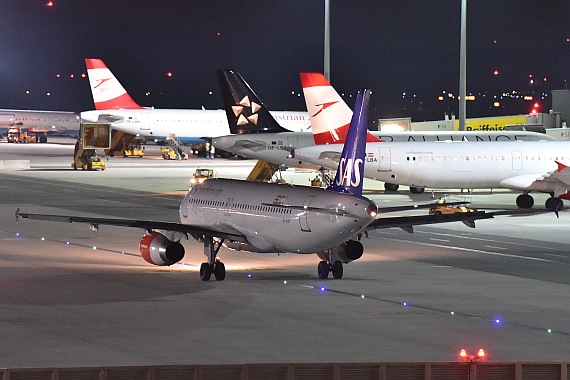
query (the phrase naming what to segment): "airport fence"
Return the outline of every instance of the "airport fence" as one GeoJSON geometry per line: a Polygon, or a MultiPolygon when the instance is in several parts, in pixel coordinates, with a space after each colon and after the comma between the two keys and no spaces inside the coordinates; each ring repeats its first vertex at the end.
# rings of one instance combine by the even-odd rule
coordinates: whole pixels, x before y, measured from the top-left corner
{"type": "Polygon", "coordinates": [[[200,380],[338,380],[465,380],[568,380],[570,366],[566,363],[495,363],[491,362],[477,363],[455,362],[451,363],[356,363],[334,364],[253,364],[229,365],[194,365],[119,367],[51,368],[40,368],[28,369],[22,368],[0,369],[2,380],[181,380],[185,379],[200,380]]]}

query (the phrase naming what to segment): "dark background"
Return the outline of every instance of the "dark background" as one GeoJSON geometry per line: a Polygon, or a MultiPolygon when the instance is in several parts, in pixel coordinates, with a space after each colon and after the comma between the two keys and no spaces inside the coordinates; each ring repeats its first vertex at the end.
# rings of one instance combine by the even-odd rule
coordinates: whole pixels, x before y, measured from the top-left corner
{"type": "MultiPolygon", "coordinates": [[[[84,64],[84,58],[101,58],[140,105],[162,108],[222,108],[215,69],[232,68],[240,72],[271,110],[305,110],[298,75],[300,71],[323,71],[324,0],[287,1],[93,0],[53,0],[53,6],[47,6],[47,0],[0,0],[0,108],[84,111],[93,106],[84,64]]],[[[446,96],[458,92],[459,60],[460,0],[331,0],[331,83],[346,99],[349,106],[358,88],[365,86],[375,89],[373,118],[411,116],[414,121],[442,119],[445,112],[457,114],[457,100],[446,96]],[[445,101],[438,101],[442,91],[446,91],[445,101]]],[[[468,102],[467,117],[528,113],[538,99],[541,112],[549,112],[551,89],[564,89],[570,77],[570,1],[550,0],[536,1],[468,0],[468,91],[477,97],[476,102],[468,102]],[[533,101],[524,101],[516,95],[533,95],[533,101]],[[495,100],[501,101],[501,107],[492,107],[495,100]]]]}

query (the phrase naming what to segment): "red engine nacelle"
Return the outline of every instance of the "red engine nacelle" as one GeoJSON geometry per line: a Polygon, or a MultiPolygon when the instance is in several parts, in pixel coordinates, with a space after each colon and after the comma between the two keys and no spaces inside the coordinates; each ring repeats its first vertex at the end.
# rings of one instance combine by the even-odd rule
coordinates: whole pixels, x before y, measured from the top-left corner
{"type": "Polygon", "coordinates": [[[151,264],[161,266],[168,266],[176,263],[183,259],[185,251],[181,243],[172,241],[156,231],[151,234],[143,237],[140,242],[140,252],[145,261],[151,264]]]}

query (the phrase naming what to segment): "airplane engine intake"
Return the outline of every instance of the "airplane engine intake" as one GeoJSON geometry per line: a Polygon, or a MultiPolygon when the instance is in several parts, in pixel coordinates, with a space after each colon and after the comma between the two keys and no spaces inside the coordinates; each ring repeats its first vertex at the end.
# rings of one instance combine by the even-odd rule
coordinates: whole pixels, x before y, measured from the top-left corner
{"type": "Polygon", "coordinates": [[[344,263],[348,263],[356,260],[360,258],[363,254],[364,249],[361,243],[357,241],[352,240],[348,240],[347,242],[338,246],[334,248],[334,257],[344,263]]]}
{"type": "Polygon", "coordinates": [[[163,235],[157,232],[151,234],[143,237],[140,242],[140,253],[144,259],[146,261],[151,264],[161,266],[168,266],[176,263],[183,259],[185,251],[181,243],[172,241],[168,239],[163,235]]]}

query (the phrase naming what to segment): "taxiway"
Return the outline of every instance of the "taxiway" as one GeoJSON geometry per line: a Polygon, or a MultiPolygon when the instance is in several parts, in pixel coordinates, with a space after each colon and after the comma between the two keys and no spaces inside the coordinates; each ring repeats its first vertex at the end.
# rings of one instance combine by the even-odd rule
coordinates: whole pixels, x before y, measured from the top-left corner
{"type": "MultiPolygon", "coordinates": [[[[103,226],[95,233],[85,225],[25,220],[17,224],[14,214],[17,208],[27,212],[141,218],[177,222],[178,205],[189,186],[189,180],[196,167],[213,167],[219,177],[244,178],[255,162],[196,158],[185,161],[167,161],[151,158],[110,158],[106,172],[73,171],[70,164],[73,145],[55,144],[19,145],[0,143],[0,159],[31,159],[31,170],[0,172],[0,367],[14,367],[303,362],[455,361],[459,350],[485,348],[491,361],[565,361],[570,351],[570,214],[563,210],[558,219],[551,213],[522,217],[502,217],[477,222],[477,229],[469,229],[461,223],[416,227],[414,235],[397,229],[377,230],[362,239],[366,251],[362,259],[345,266],[344,279],[319,281],[315,255],[259,255],[222,249],[220,255],[228,268],[225,282],[201,282],[197,270],[204,258],[201,244],[185,240],[187,254],[182,263],[166,268],[149,266],[138,254],[139,230],[103,226]]],[[[416,196],[406,192],[384,194],[379,183],[366,181],[367,195],[381,206],[399,205],[419,200],[432,201],[431,192],[416,196]]],[[[516,192],[498,191],[457,195],[470,197],[473,207],[513,208],[516,192]]],[[[289,182],[307,185],[313,173],[288,171],[283,176],[289,182]]],[[[537,204],[543,203],[546,196],[536,195],[537,204]]]]}

